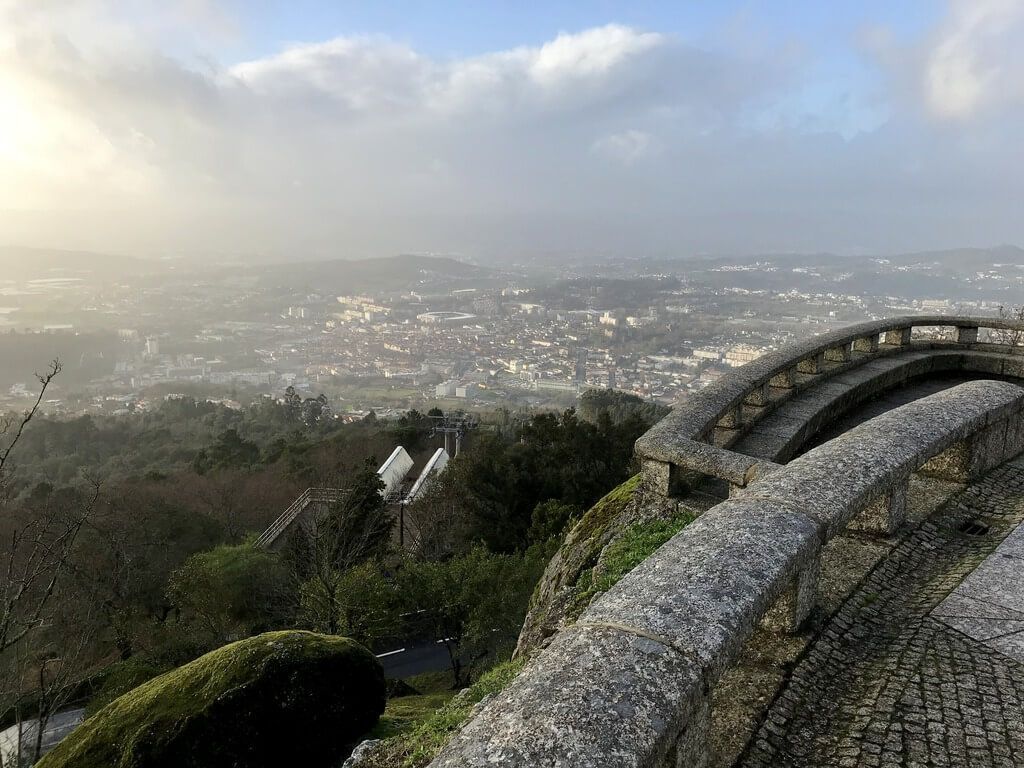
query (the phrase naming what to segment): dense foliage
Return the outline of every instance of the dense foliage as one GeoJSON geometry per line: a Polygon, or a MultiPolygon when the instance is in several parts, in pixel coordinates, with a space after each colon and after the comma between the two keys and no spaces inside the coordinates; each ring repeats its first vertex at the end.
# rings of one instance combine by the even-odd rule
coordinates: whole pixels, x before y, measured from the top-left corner
{"type": "MultiPolygon", "coordinates": [[[[41,578],[43,621],[22,617],[30,631],[0,649],[0,714],[7,720],[37,711],[45,720],[64,705],[92,693],[91,712],[146,680],[221,646],[267,630],[302,629],[352,637],[377,652],[423,643],[447,648],[451,687],[462,687],[512,651],[535,584],[567,528],[608,491],[632,475],[632,444],[658,414],[639,399],[593,395],[583,398],[584,419],[577,412],[485,415],[483,428],[465,438],[462,451],[415,502],[402,510],[384,503],[375,469],[397,443],[406,447],[420,466],[437,446],[432,417],[414,411],[400,420],[342,423],[319,398],[301,398],[287,391],[279,401],[263,397],[241,410],[190,398],[171,398],[144,413],[71,419],[35,418],[25,431],[11,472],[4,474],[0,543],[40,519],[40,541],[61,543],[50,586],[41,578]],[[256,549],[253,539],[308,486],[337,489],[327,510],[294,528],[280,552],[256,549]],[[55,628],[74,624],[72,635],[55,628]]],[[[0,551],[9,562],[25,557],[23,549],[0,551]]]]}

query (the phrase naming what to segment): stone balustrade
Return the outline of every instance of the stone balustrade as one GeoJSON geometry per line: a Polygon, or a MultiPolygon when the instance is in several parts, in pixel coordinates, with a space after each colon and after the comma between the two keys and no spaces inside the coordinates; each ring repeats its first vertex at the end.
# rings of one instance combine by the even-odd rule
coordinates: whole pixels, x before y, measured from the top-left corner
{"type": "MultiPolygon", "coordinates": [[[[966,482],[1024,449],[1024,389],[1005,382],[976,380],[921,399],[870,420],[781,467],[773,466],[747,481],[749,486],[699,517],[594,602],[574,625],[558,633],[505,690],[486,702],[432,763],[435,768],[462,766],[652,768],[705,766],[708,760],[712,688],[759,624],[783,631],[797,627],[815,603],[822,546],[846,527],[889,533],[903,520],[908,478],[915,471],[966,482]]],[[[876,331],[909,337],[899,324],[876,331]]]]}
{"type": "Polygon", "coordinates": [[[645,483],[668,496],[710,477],[720,479],[742,489],[773,465],[726,449],[749,428],[796,393],[878,358],[919,350],[986,350],[1014,356],[1012,370],[1003,371],[1001,361],[993,365],[993,359],[964,357],[962,368],[1024,378],[1024,347],[1013,343],[1017,338],[979,342],[979,329],[1007,332],[1011,336],[1024,333],[1024,322],[982,317],[910,316],[857,324],[811,338],[763,356],[743,366],[687,399],[638,440],[634,449],[642,462],[645,483]],[[912,340],[912,330],[932,327],[955,328],[955,340],[912,340]]]}

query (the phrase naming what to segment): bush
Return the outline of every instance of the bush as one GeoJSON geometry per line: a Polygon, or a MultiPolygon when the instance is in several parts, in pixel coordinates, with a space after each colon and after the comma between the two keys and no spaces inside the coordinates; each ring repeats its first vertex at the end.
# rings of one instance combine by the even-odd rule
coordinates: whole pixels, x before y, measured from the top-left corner
{"type": "Polygon", "coordinates": [[[171,602],[180,609],[183,621],[198,635],[211,642],[209,647],[283,625],[290,607],[285,597],[288,591],[287,572],[276,555],[247,543],[235,546],[222,546],[193,555],[171,577],[167,592],[171,602]]]}
{"type": "Polygon", "coordinates": [[[327,766],[343,757],[350,746],[375,725],[385,706],[385,682],[380,664],[368,650],[349,639],[296,631],[268,633],[230,644],[148,682],[118,698],[91,717],[38,763],[38,768],[248,768],[272,765],[327,766]]]}

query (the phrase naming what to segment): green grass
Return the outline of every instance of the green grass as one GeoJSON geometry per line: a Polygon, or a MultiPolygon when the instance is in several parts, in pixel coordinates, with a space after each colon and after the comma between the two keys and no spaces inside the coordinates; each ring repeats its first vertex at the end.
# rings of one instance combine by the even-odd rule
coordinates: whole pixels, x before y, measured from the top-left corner
{"type": "Polygon", "coordinates": [[[407,732],[427,719],[457,693],[451,686],[452,677],[449,671],[426,673],[404,679],[406,683],[419,692],[418,694],[389,699],[384,713],[376,726],[366,737],[372,739],[380,739],[391,738],[407,732]]]}
{"type": "Polygon", "coordinates": [[[655,520],[634,525],[625,531],[621,537],[609,544],[600,562],[601,568],[593,568],[581,575],[577,583],[577,593],[573,603],[573,615],[578,616],[597,594],[607,591],[623,577],[691,522],[695,518],[690,512],[681,512],[669,520],[655,520]]]}
{"type": "Polygon", "coordinates": [[[610,544],[605,554],[602,573],[593,585],[599,591],[607,591],[624,576],[668,541],[694,519],[693,514],[681,513],[669,520],[657,520],[631,527],[621,538],[610,544]]]}
{"type": "Polygon", "coordinates": [[[446,691],[401,697],[389,700],[384,713],[373,730],[365,737],[371,739],[385,739],[399,736],[408,732],[427,719],[450,700],[456,692],[450,689],[446,691]]]}
{"type": "MultiPolygon", "coordinates": [[[[421,768],[429,763],[468,717],[474,705],[489,695],[503,690],[522,668],[524,662],[516,660],[499,664],[481,676],[468,690],[466,694],[454,697],[449,690],[448,697],[440,706],[410,728],[389,738],[376,749],[366,764],[367,768],[421,768]]],[[[415,713],[422,713],[427,709],[431,700],[439,700],[442,694],[435,692],[416,697],[406,697],[389,701],[388,708],[397,719],[402,711],[411,717],[415,713]]],[[[375,732],[370,734],[370,738],[380,738],[375,732]]]]}

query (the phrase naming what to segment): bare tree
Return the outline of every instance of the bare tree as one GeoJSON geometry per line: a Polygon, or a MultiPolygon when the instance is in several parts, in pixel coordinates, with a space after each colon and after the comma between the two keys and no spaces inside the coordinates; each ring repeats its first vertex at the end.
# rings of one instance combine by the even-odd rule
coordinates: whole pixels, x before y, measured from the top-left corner
{"type": "Polygon", "coordinates": [[[0,633],[0,653],[19,642],[43,621],[46,608],[54,594],[59,579],[67,569],[70,553],[82,525],[98,494],[98,486],[93,484],[92,494],[81,509],[67,509],[63,505],[47,502],[25,509],[14,510],[12,505],[11,458],[23,433],[38,412],[46,391],[61,369],[60,361],[54,360],[46,374],[37,375],[40,385],[38,396],[32,406],[19,417],[9,415],[0,420],[0,439],[7,438],[0,453],[0,526],[6,545],[0,553],[0,633]]]}
{"type": "Polygon", "coordinates": [[[1003,320],[1015,321],[1020,324],[1017,328],[991,329],[989,333],[990,341],[1014,347],[1024,345],[1024,305],[1012,306],[1001,305],[998,310],[998,317],[1003,320]]]}
{"type": "Polygon", "coordinates": [[[344,575],[350,568],[387,549],[394,522],[380,494],[383,485],[376,473],[368,466],[349,476],[345,487],[320,513],[308,516],[289,537],[285,555],[289,563],[295,589],[300,596],[300,614],[304,623],[317,630],[333,634],[339,631],[346,603],[344,575]]]}
{"type": "Polygon", "coordinates": [[[420,559],[439,560],[453,555],[458,541],[465,540],[467,532],[467,495],[464,475],[465,465],[452,461],[404,511],[404,532],[406,549],[420,559]]]}
{"type": "Polygon", "coordinates": [[[37,692],[38,703],[32,708],[39,714],[33,752],[38,758],[45,721],[67,702],[66,694],[74,688],[70,681],[88,641],[86,631],[58,631],[52,635],[77,647],[62,655],[59,670],[52,655],[44,661],[41,654],[48,626],[55,625],[53,613],[57,604],[58,585],[69,569],[73,547],[85,521],[97,501],[99,484],[90,480],[88,492],[50,495],[15,503],[18,486],[14,479],[14,462],[20,440],[31,423],[38,415],[47,390],[61,371],[61,362],[55,359],[44,374],[37,374],[39,391],[31,407],[19,415],[9,414],[0,417],[0,654],[11,677],[3,685],[6,695],[18,701],[29,679],[28,668],[38,671],[38,686],[45,688],[45,693],[37,692]]]}
{"type": "Polygon", "coordinates": [[[66,606],[71,608],[70,612],[54,618],[54,622],[46,633],[46,641],[34,647],[30,658],[33,675],[36,719],[32,755],[33,764],[42,757],[44,735],[53,717],[66,707],[72,700],[92,658],[90,654],[97,627],[92,618],[90,608],[80,610],[81,606],[66,606]],[[76,627],[76,632],[67,632],[66,627],[72,625],[76,627]]]}

